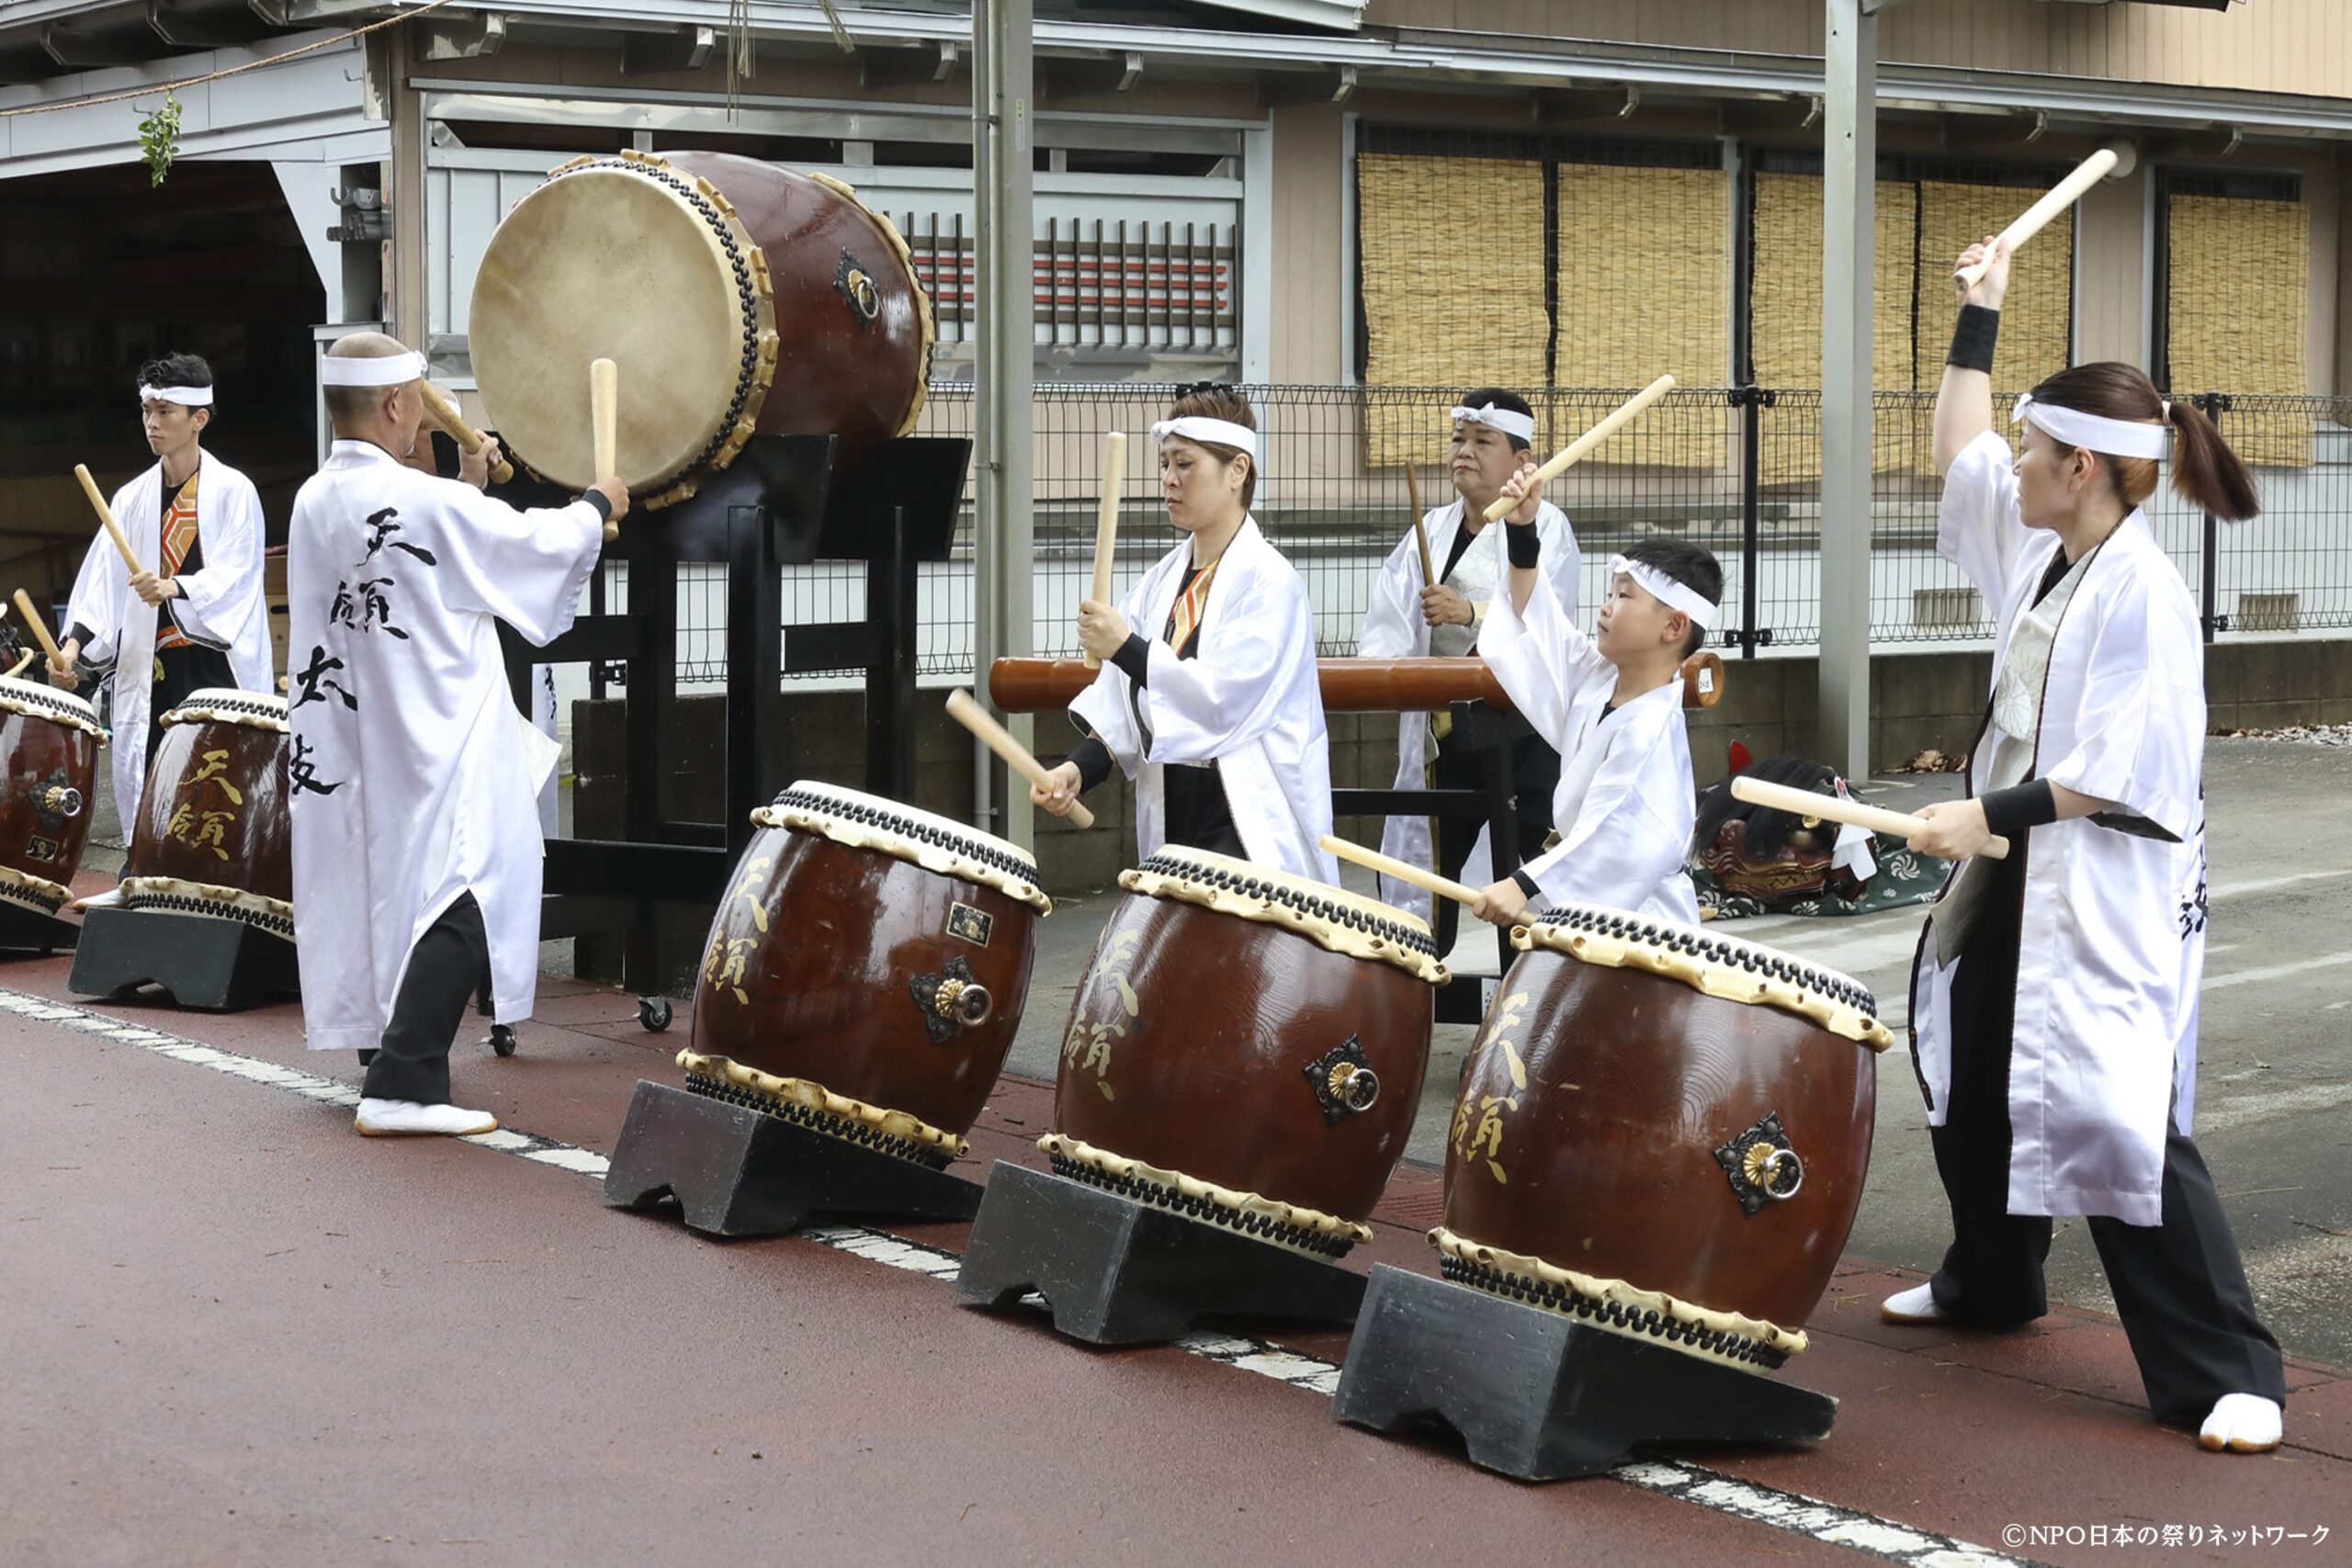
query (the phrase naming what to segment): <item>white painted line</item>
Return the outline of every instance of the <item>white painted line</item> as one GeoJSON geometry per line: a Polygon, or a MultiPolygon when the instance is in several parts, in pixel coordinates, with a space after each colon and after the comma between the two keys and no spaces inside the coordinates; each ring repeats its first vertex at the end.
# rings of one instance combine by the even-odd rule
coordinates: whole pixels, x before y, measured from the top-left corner
{"type": "Polygon", "coordinates": [[[2208,901],[2233,898],[2316,881],[2340,881],[2352,875],[2352,871],[2324,870],[2213,886],[2208,889],[2208,901]]]}
{"type": "MultiPolygon", "coordinates": [[[[1610,1478],[1710,1510],[1919,1568],[2040,1568],[2034,1564],[1855,1510],[1749,1483],[1695,1464],[1641,1461],[1618,1466],[1610,1478]]],[[[1179,1349],[1326,1397],[1337,1393],[1340,1366],[1248,1337],[1200,1334],[1176,1341],[1179,1349]]],[[[340,1083],[149,1030],[152,1040],[129,1043],[164,1056],[318,1100],[356,1104],[358,1095],[340,1083]]],[[[892,1268],[952,1282],[961,1269],[957,1254],[863,1226],[838,1225],[803,1229],[797,1236],[892,1268]]],[[[601,1179],[608,1166],[606,1156],[513,1129],[503,1128],[458,1141],[601,1179]]],[[[124,1021],[0,989],[0,1010],[64,1025],[81,1032],[120,1041],[124,1021]]]]}
{"type": "Polygon", "coordinates": [[[2237,971],[2219,976],[2207,976],[2200,989],[2205,992],[2326,968],[2341,966],[2352,963],[2352,952],[2341,952],[2319,957],[2252,969],[2237,971]]]}

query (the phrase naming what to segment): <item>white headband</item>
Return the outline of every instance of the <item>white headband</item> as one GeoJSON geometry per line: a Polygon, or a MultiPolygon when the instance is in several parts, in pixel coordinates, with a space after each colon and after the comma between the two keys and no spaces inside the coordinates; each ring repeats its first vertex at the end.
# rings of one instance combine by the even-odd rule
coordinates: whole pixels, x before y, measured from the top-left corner
{"type": "Polygon", "coordinates": [[[1714,628],[1720,608],[1689,586],[1671,578],[1651,565],[1620,555],[1613,557],[1610,564],[1611,575],[1625,574],[1660,602],[1688,616],[1693,624],[1706,630],[1714,628]]]}
{"type": "Polygon", "coordinates": [[[142,385],[139,389],[139,399],[142,405],[148,401],[162,400],[190,408],[206,408],[213,405],[213,389],[209,387],[172,387],[166,388],[142,385]]]}
{"type": "Polygon", "coordinates": [[[2164,424],[2114,419],[2060,405],[2035,400],[2030,394],[2021,394],[2017,402],[2011,423],[2028,420],[2062,444],[2102,454],[2136,458],[2160,459],[2165,456],[2170,403],[2163,402],[2164,424]]]}
{"type": "Polygon", "coordinates": [[[326,355],[321,362],[322,385],[329,387],[376,388],[397,386],[424,378],[427,369],[424,355],[413,350],[388,356],[348,356],[326,355]]]}
{"type": "Polygon", "coordinates": [[[1259,461],[1258,432],[1235,423],[1197,415],[1158,422],[1149,428],[1155,444],[1171,434],[1196,442],[1235,446],[1247,453],[1255,466],[1259,461]]]}
{"type": "Polygon", "coordinates": [[[1532,415],[1498,408],[1491,402],[1476,409],[1458,405],[1451,410],[1450,418],[1459,422],[1485,424],[1530,444],[1533,441],[1535,426],[1532,415]]]}

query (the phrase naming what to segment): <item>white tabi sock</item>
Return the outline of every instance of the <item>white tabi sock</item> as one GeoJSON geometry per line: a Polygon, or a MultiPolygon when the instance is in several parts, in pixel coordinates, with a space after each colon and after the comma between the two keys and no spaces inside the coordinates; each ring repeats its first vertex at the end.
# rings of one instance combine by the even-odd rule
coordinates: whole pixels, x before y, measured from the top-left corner
{"type": "Polygon", "coordinates": [[[359,1134],[368,1136],[430,1135],[473,1135],[496,1130],[498,1122],[492,1114],[447,1104],[427,1105],[401,1100],[363,1098],[359,1102],[355,1125],[359,1134]]]}
{"type": "Polygon", "coordinates": [[[2264,1396],[2246,1393],[2232,1393],[2221,1397],[2203,1424],[2198,1440],[2206,1450],[2247,1453],[2266,1452],[2278,1448],[2283,1437],[2283,1413],[2280,1404],[2264,1396]]]}
{"type": "Polygon", "coordinates": [[[1885,1299],[1882,1304],[1881,1314],[1883,1321],[1900,1324],[1931,1324],[1947,1321],[1947,1314],[1934,1298],[1930,1284],[1923,1283],[1885,1299]]]}

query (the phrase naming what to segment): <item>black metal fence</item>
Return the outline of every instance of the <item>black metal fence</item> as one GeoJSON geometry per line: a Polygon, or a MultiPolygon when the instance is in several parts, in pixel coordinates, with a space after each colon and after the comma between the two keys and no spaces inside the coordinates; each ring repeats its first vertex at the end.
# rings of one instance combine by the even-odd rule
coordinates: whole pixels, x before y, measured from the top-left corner
{"type": "MultiPolygon", "coordinates": [[[[1548,491],[1572,520],[1583,556],[1582,613],[1599,606],[1610,555],[1645,534],[1669,532],[1712,549],[1724,565],[1726,614],[1717,637],[1726,651],[1750,655],[1814,645],[1820,633],[1820,394],[1811,389],[1677,389],[1548,491]]],[[[1404,460],[1414,459],[1425,506],[1453,499],[1443,461],[1456,389],[1287,385],[1248,387],[1267,451],[1253,513],[1306,580],[1325,655],[1351,654],[1380,564],[1410,527],[1404,460]]],[[[2352,434],[2341,400],[2208,394],[2198,400],[2257,468],[2266,512],[2249,525],[2218,526],[2161,489],[2146,508],[2152,527],[2199,599],[2211,635],[2331,632],[2352,626],[2352,434]]],[[[1102,433],[1129,434],[1115,580],[1124,587],[1177,542],[1160,510],[1149,423],[1164,415],[1173,388],[1126,383],[1039,386],[1035,396],[1033,495],[1035,647],[1041,654],[1074,654],[1073,615],[1091,572],[1102,433]]],[[[1933,394],[1904,391],[1875,396],[1871,615],[1873,643],[1896,647],[1990,638],[1990,611],[1959,570],[1935,554],[1938,482],[1928,460],[1933,394]]],[[[950,561],[924,566],[920,596],[921,669],[928,675],[968,674],[973,658],[971,522],[967,506],[950,561]]],[[[679,587],[682,679],[720,680],[725,592],[716,578],[685,577],[679,587]]],[[[856,619],[864,614],[863,570],[848,563],[787,570],[786,624],[856,619]]],[[[1564,445],[1630,395],[1632,389],[1576,389],[1534,393],[1539,454],[1564,445]]],[[[969,434],[973,422],[969,385],[936,384],[921,423],[924,433],[969,434]]]]}

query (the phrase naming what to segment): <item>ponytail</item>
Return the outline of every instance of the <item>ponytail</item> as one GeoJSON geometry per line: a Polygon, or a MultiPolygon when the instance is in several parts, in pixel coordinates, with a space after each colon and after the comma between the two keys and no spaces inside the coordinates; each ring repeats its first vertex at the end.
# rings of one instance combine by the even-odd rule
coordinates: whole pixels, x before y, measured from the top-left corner
{"type": "Polygon", "coordinates": [[[2192,401],[2180,398],[2170,402],[2165,416],[2173,430],[2172,480],[2175,492],[2198,508],[2227,522],[2250,520],[2259,513],[2259,498],[2254,478],[2243,460],[2226,443],[2211,422],[2192,401]]]}

